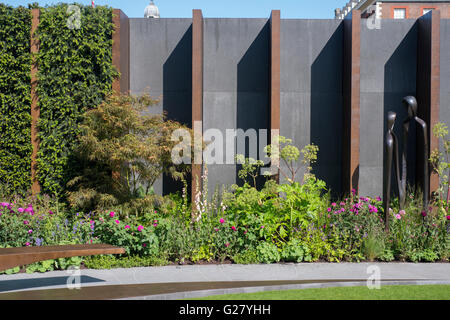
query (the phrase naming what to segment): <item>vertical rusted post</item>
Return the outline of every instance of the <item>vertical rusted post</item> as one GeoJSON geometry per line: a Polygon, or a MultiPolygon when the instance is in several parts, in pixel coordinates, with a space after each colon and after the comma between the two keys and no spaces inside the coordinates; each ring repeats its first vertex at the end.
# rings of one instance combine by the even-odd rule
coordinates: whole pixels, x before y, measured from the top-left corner
{"type": "Polygon", "coordinates": [[[37,196],[41,191],[41,187],[38,180],[37,171],[37,155],[39,148],[38,127],[38,123],[40,115],[40,109],[38,103],[38,96],[36,91],[37,87],[37,81],[38,67],[35,55],[39,52],[39,40],[36,34],[37,29],[39,25],[40,13],[40,9],[32,9],[32,19],[30,41],[32,58],[31,77],[31,116],[32,120],[31,125],[31,135],[32,151],[31,168],[32,190],[32,194],[37,196]]]}
{"type": "Polygon", "coordinates": [[[203,62],[204,48],[203,33],[204,25],[202,11],[200,10],[193,10],[192,35],[192,124],[194,131],[194,158],[192,164],[192,179],[191,190],[192,202],[194,206],[196,191],[202,189],[201,181],[203,161],[202,152],[203,122],[203,62]]]}
{"type": "Polygon", "coordinates": [[[113,17],[112,19],[114,27],[112,38],[113,42],[112,47],[112,61],[113,65],[120,74],[119,78],[114,79],[112,86],[113,92],[120,93],[128,93],[129,89],[129,43],[130,45],[129,36],[129,18],[119,9],[113,9],[113,17]]]}
{"type": "MultiPolygon", "coordinates": [[[[281,57],[280,41],[281,33],[281,15],[280,10],[272,10],[270,20],[270,30],[271,34],[270,39],[270,54],[271,60],[270,73],[271,77],[270,82],[270,109],[271,107],[270,115],[271,143],[274,141],[275,137],[280,135],[280,97],[281,57]]],[[[275,159],[272,159],[272,167],[279,167],[279,158],[275,159]]],[[[279,171],[275,177],[276,181],[280,182],[280,176],[279,171]]]]}

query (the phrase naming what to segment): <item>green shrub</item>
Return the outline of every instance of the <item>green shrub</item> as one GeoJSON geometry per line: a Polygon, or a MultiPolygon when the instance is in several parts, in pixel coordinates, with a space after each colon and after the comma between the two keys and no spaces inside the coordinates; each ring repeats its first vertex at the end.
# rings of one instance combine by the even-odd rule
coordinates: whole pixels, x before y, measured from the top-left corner
{"type": "Polygon", "coordinates": [[[279,251],[276,245],[271,243],[266,242],[262,242],[258,245],[257,250],[258,254],[258,258],[261,263],[270,264],[270,263],[279,262],[281,258],[279,251]]]}
{"type": "Polygon", "coordinates": [[[90,269],[103,269],[124,268],[141,267],[160,266],[164,266],[170,264],[166,257],[162,256],[137,256],[119,257],[107,255],[101,255],[97,256],[87,257],[83,264],[90,269]]]}
{"type": "Polygon", "coordinates": [[[238,253],[232,257],[233,261],[237,264],[256,264],[260,263],[260,260],[258,256],[259,255],[257,250],[253,249],[251,250],[247,250],[243,252],[238,253]]]}
{"type": "Polygon", "coordinates": [[[309,254],[309,249],[305,246],[303,244],[300,240],[296,239],[294,239],[288,243],[283,246],[281,253],[281,259],[286,262],[294,262],[299,263],[303,261],[303,260],[308,261],[312,260],[309,254]]]}

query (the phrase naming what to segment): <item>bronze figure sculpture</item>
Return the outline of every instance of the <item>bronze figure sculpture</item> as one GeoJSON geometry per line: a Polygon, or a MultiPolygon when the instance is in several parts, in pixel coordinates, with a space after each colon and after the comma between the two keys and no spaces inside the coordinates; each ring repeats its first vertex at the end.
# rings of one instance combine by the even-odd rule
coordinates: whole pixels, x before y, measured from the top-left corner
{"type": "Polygon", "coordinates": [[[423,175],[423,208],[426,212],[428,206],[429,198],[428,160],[428,141],[427,124],[421,119],[417,115],[418,108],[417,101],[414,96],[408,96],[403,99],[403,103],[408,111],[408,115],[403,124],[403,135],[402,168],[401,177],[400,172],[398,154],[398,140],[393,131],[396,118],[395,112],[388,112],[388,129],[386,135],[385,150],[383,192],[383,206],[385,214],[385,221],[386,231],[389,227],[389,208],[391,188],[392,162],[394,159],[396,177],[399,196],[399,205],[400,209],[404,209],[406,198],[407,172],[407,153],[409,129],[411,124],[411,120],[414,120],[420,128],[422,133],[422,138],[420,142],[423,149],[423,168],[421,168],[423,175]]]}

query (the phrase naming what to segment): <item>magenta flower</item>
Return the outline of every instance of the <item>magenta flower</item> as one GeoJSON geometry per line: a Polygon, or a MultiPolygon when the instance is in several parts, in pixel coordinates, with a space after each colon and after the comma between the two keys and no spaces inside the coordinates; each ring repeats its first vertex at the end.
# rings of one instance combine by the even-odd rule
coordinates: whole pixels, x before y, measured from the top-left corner
{"type": "Polygon", "coordinates": [[[334,208],[337,204],[336,203],[332,203],[332,205],[334,208]]]}
{"type": "Polygon", "coordinates": [[[34,213],[33,209],[30,205],[29,207],[25,209],[25,212],[32,213],[34,213]]]}
{"type": "Polygon", "coordinates": [[[264,226],[261,226],[261,229],[264,229],[264,226]]]}
{"type": "Polygon", "coordinates": [[[143,244],[144,249],[147,245],[146,243],[143,243],[143,244]]]}
{"type": "Polygon", "coordinates": [[[119,224],[121,222],[119,220],[115,220],[116,224],[119,224]]]}
{"type": "Polygon", "coordinates": [[[9,203],[4,202],[3,201],[0,205],[4,207],[8,207],[9,205],[9,203]]]}
{"type": "Polygon", "coordinates": [[[113,211],[109,213],[109,215],[112,219],[115,215],[115,211],[114,213],[113,211]]]}
{"type": "Polygon", "coordinates": [[[333,210],[330,208],[328,208],[327,211],[330,212],[333,210]]]}
{"type": "Polygon", "coordinates": [[[130,229],[130,227],[131,226],[127,225],[126,224],[125,229],[130,229]]]}
{"type": "Polygon", "coordinates": [[[356,195],[356,190],[354,189],[352,189],[352,194],[355,195],[356,195]]]}
{"type": "Polygon", "coordinates": [[[399,214],[395,214],[395,218],[399,220],[401,219],[401,215],[399,214]]]}
{"type": "Polygon", "coordinates": [[[155,223],[152,225],[155,227],[157,227],[157,224],[155,223]]]}
{"type": "Polygon", "coordinates": [[[140,226],[139,225],[137,229],[139,232],[143,232],[141,231],[145,228],[141,225],[140,226]]]}
{"type": "Polygon", "coordinates": [[[32,232],[34,231],[30,229],[28,232],[28,234],[34,233],[32,232]]]}
{"type": "Polygon", "coordinates": [[[18,208],[18,212],[23,213],[25,210],[22,208],[18,208]]]}
{"type": "Polygon", "coordinates": [[[213,229],[217,232],[220,230],[217,228],[213,229]]]}
{"type": "Polygon", "coordinates": [[[378,196],[376,199],[379,203],[380,202],[382,201],[381,197],[378,196]]]}
{"type": "Polygon", "coordinates": [[[345,202],[340,202],[340,206],[345,206],[345,202]]]}
{"type": "Polygon", "coordinates": [[[23,223],[26,225],[30,224],[29,223],[29,221],[25,220],[23,223]]]}
{"type": "Polygon", "coordinates": [[[30,243],[28,242],[27,241],[25,245],[27,246],[30,246],[30,243]]]}
{"type": "Polygon", "coordinates": [[[449,215],[445,218],[448,220],[450,220],[450,215],[449,215]]]}
{"type": "Polygon", "coordinates": [[[49,214],[51,215],[55,214],[50,210],[49,209],[49,214]]]}
{"type": "Polygon", "coordinates": [[[220,220],[221,225],[222,224],[226,221],[222,218],[220,220]]]}
{"type": "Polygon", "coordinates": [[[427,215],[426,211],[422,211],[421,214],[423,217],[426,217],[427,215]]]}
{"type": "Polygon", "coordinates": [[[345,208],[341,208],[340,210],[341,212],[345,212],[345,208]]]}
{"type": "Polygon", "coordinates": [[[227,243],[226,242],[225,247],[229,247],[229,245],[231,244],[227,243]]]}
{"type": "Polygon", "coordinates": [[[236,231],[237,230],[235,226],[233,226],[230,228],[234,231],[236,231]]]}

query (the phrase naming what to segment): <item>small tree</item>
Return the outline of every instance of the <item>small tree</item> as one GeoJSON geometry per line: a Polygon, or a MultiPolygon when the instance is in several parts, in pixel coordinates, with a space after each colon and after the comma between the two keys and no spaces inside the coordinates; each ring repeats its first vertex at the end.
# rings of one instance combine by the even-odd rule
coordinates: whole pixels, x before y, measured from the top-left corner
{"type": "Polygon", "coordinates": [[[150,114],[146,109],[158,102],[147,95],[138,97],[130,95],[119,94],[110,96],[97,108],[86,112],[81,127],[82,134],[79,138],[79,144],[77,150],[79,159],[83,164],[83,170],[80,175],[69,182],[69,186],[72,190],[68,192],[68,199],[72,206],[80,208],[99,208],[119,204],[132,204],[151,202],[152,187],[158,177],[166,173],[177,179],[183,178],[190,166],[172,164],[171,151],[175,144],[171,139],[172,132],[177,129],[191,130],[176,122],[167,120],[164,115],[150,114]]]}
{"type": "Polygon", "coordinates": [[[245,158],[245,156],[241,154],[240,154],[236,156],[236,161],[237,163],[242,165],[242,169],[238,171],[238,177],[243,180],[247,183],[246,179],[248,178],[246,177],[251,177],[253,182],[253,187],[257,188],[256,187],[256,180],[259,175],[259,169],[264,166],[264,162],[261,160],[256,160],[252,158],[245,158]]]}

